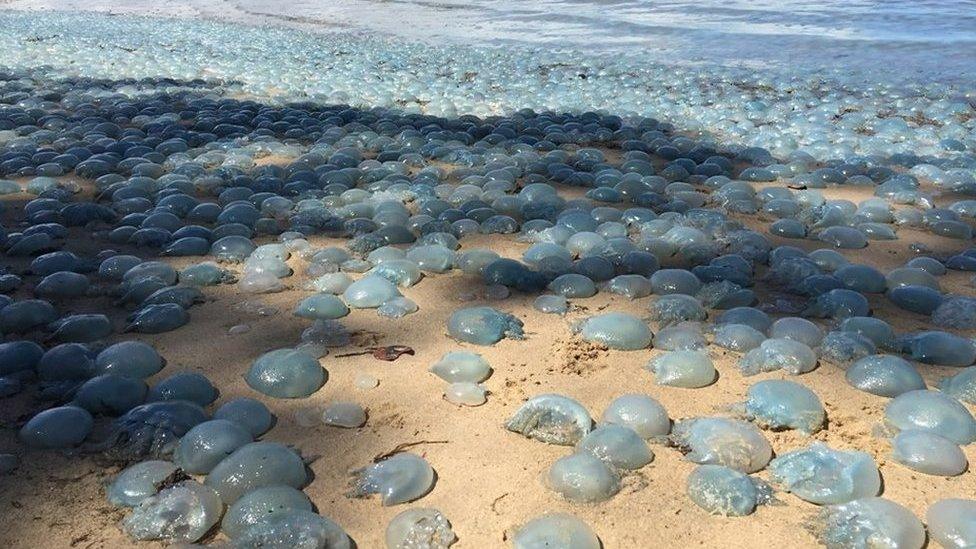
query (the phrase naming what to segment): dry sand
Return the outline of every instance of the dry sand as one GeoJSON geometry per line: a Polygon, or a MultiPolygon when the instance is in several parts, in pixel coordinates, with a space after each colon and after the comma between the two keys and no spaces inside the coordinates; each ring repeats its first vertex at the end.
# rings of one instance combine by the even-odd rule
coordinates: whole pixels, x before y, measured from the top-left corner
{"type": "MultiPolygon", "coordinates": [[[[889,460],[890,444],[876,433],[887,400],[848,387],[841,369],[828,363],[798,378],[777,372],[745,379],[736,369],[737,354],[709,348],[721,376],[713,386],[692,390],[657,386],[644,366],[659,351],[613,352],[584,344],[572,336],[569,323],[606,309],[644,315],[654,296],[633,301],[603,292],[592,298],[572,300],[573,310],[564,319],[532,310],[533,295],[514,294],[503,301],[461,301],[460,296],[485,290],[480,280],[458,272],[429,276],[403,294],[419,304],[420,312],[400,320],[384,319],[371,310],[355,310],[342,322],[356,334],[350,347],[333,350],[333,355],[376,345],[404,344],[415,348],[416,355],[385,363],[368,356],[321,359],[330,376],[326,385],[309,399],[289,401],[266,398],[249,389],[241,378],[253,359],[267,350],[297,344],[307,321],[292,316],[290,310],[305,294],[302,260],[290,260],[298,275],[284,280],[295,289],[259,297],[240,295],[232,285],[205,290],[211,300],[191,310],[191,324],[168,334],[115,336],[111,340],[137,338],[154,345],[169,363],[156,379],[184,370],[204,372],[221,390],[221,402],[240,395],[262,399],[279,418],[276,427],[263,438],[290,444],[312,459],[314,479],[305,490],[321,513],[340,523],[362,549],[383,548],[383,531],[392,517],[410,506],[436,507],[446,514],[459,538],[458,549],[505,547],[514,527],[550,510],[570,512],[590,524],[608,549],[666,547],[805,547],[817,545],[809,526],[819,507],[780,492],[781,505],[763,507],[744,519],[709,516],[684,495],[685,479],[694,466],[675,449],[653,445],[654,462],[626,478],[620,494],[597,505],[575,505],[561,500],[540,482],[549,465],[571,449],[546,445],[506,431],[501,425],[525,399],[540,393],[558,392],[579,400],[597,419],[611,400],[624,393],[647,393],[663,403],[673,419],[725,413],[730,404],[743,401],[748,386],[762,379],[791,378],[812,388],[826,404],[830,427],[810,437],[794,432],[764,432],[778,454],[821,440],[839,449],[862,449],[876,458],[884,479],[884,496],[910,508],[921,519],[930,504],[945,497],[972,497],[976,486],[973,471],[951,479],[918,474],[889,460]],[[438,473],[433,491],[412,504],[384,508],[377,499],[351,499],[345,496],[349,471],[402,444],[426,458],[438,473]],[[487,405],[460,409],[441,398],[446,383],[426,371],[443,353],[464,348],[483,354],[495,370],[485,384],[490,391],[487,405]],[[446,336],[446,320],[453,310],[483,302],[512,313],[525,321],[526,341],[504,340],[491,348],[460,344],[446,336]],[[334,401],[356,401],[368,409],[369,421],[362,429],[298,426],[294,413],[305,406],[323,406],[334,401]],[[240,310],[240,302],[259,301],[277,307],[279,314],[263,317],[240,310]],[[378,388],[364,391],[354,388],[354,378],[362,371],[381,379],[378,388]],[[228,335],[228,327],[244,323],[253,329],[245,335],[228,335]]],[[[117,528],[123,513],[106,504],[103,486],[120,468],[97,456],[27,451],[16,442],[16,429],[38,403],[28,394],[6,401],[0,410],[0,451],[20,454],[23,463],[16,473],[0,480],[0,547],[124,547],[132,545],[117,528]]],[[[939,253],[963,248],[964,243],[913,230],[900,230],[898,242],[872,242],[867,249],[843,253],[853,260],[888,270],[910,259],[909,242],[923,242],[939,253]]],[[[875,313],[903,332],[926,327],[926,317],[895,309],[881,296],[869,296],[875,313]]],[[[509,236],[477,236],[463,240],[463,250],[485,246],[516,258],[528,246],[509,236]]],[[[61,312],[102,312],[110,298],[88,298],[60,305],[61,312]]],[[[941,279],[946,291],[971,295],[968,273],[952,272],[941,279]]],[[[74,228],[66,249],[92,254],[102,247],[74,228]]],[[[929,384],[959,370],[917,364],[929,384]]],[[[26,195],[19,195],[5,211],[5,225],[12,228],[26,195]]],[[[868,190],[830,190],[825,194],[858,200],[869,197],[868,190]]],[[[777,241],[811,250],[824,246],[816,241],[777,241]]],[[[314,237],[314,246],[342,245],[344,241],[314,237]]],[[[757,290],[767,303],[778,296],[760,284],[757,290]]],[[[963,448],[971,463],[976,461],[976,444],[963,448]]],[[[9,260],[13,272],[24,269],[28,261],[9,260]]],[[[126,312],[112,308],[119,329],[126,312]]],[[[755,229],[767,225],[745,218],[755,229]]],[[[200,260],[172,260],[180,266],[200,260]]],[[[16,297],[30,295],[25,287],[16,297]]]]}

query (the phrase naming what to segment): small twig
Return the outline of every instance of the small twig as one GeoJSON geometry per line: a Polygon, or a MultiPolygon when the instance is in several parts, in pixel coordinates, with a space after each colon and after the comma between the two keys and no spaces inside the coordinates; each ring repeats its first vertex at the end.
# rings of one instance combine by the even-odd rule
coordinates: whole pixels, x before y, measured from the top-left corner
{"type": "Polygon", "coordinates": [[[504,498],[510,494],[506,492],[494,499],[491,505],[490,506],[491,510],[496,514],[500,514],[496,508],[496,504],[504,498]]]}
{"type": "Polygon", "coordinates": [[[391,450],[387,452],[379,454],[373,457],[373,462],[376,463],[382,461],[399,453],[408,448],[425,444],[445,444],[451,442],[447,440],[421,440],[412,442],[400,443],[391,450]]]}

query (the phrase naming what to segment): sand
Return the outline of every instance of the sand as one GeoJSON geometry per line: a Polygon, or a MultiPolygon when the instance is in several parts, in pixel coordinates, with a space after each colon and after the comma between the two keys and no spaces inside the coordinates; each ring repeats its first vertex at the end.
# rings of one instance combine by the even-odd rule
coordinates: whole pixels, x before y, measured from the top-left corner
{"type": "MultiPolygon", "coordinates": [[[[266,398],[249,389],[241,378],[252,361],[264,351],[297,344],[308,321],[291,316],[291,309],[305,295],[302,260],[289,260],[298,275],[284,280],[293,289],[260,297],[240,295],[232,285],[205,289],[209,301],[192,309],[190,325],[166,334],[113,336],[110,341],[134,338],[153,344],[169,363],[156,380],[182,370],[205,373],[222,392],[219,403],[241,395],[262,399],[278,417],[277,425],[263,438],[292,445],[308,458],[315,478],[305,490],[319,511],[342,525],[362,549],[383,547],[383,532],[391,517],[411,506],[437,507],[449,518],[459,539],[458,549],[505,547],[515,527],[540,514],[556,510],[572,513],[590,524],[608,549],[663,547],[755,547],[757,542],[774,547],[807,547],[817,545],[810,527],[819,507],[779,492],[780,505],[763,507],[745,519],[710,516],[687,499],[683,488],[693,466],[677,450],[654,444],[654,462],[624,479],[622,491],[604,504],[577,505],[562,501],[540,481],[550,464],[571,449],[546,445],[506,431],[501,425],[525,399],[541,393],[561,393],[579,400],[597,419],[611,400],[625,393],[643,393],[660,400],[673,419],[726,413],[730,405],[742,401],[749,385],[763,379],[794,379],[813,389],[825,403],[830,427],[810,437],[791,431],[765,433],[778,455],[819,439],[836,448],[865,450],[878,461],[884,481],[883,496],[902,504],[923,519],[929,504],[946,497],[971,497],[976,487],[972,471],[952,479],[921,475],[890,461],[890,443],[877,432],[887,400],[848,387],[843,370],[828,363],[798,378],[779,372],[744,378],[736,369],[737,354],[709,348],[721,378],[703,390],[658,387],[644,365],[660,351],[613,352],[582,343],[571,334],[570,324],[600,311],[625,311],[644,316],[653,296],[632,301],[602,292],[592,298],[572,300],[572,311],[564,317],[540,314],[530,307],[535,296],[515,293],[504,301],[485,301],[482,281],[459,272],[427,276],[416,286],[402,293],[419,304],[420,312],[397,321],[380,317],[372,310],[355,310],[342,322],[355,333],[352,344],[321,359],[330,376],[324,387],[308,399],[289,401],[266,398]],[[348,472],[403,444],[426,458],[438,473],[431,493],[411,504],[384,508],[377,499],[346,498],[348,472]],[[460,409],[441,398],[447,384],[426,370],[444,353],[461,348],[481,353],[495,370],[485,384],[490,393],[485,406],[460,409]],[[446,336],[446,319],[456,308],[484,303],[512,313],[524,321],[527,339],[483,347],[457,343],[446,336]],[[369,418],[364,428],[300,427],[294,418],[298,409],[349,400],[367,407],[369,418]],[[410,345],[417,354],[386,363],[368,356],[334,357],[374,345],[410,345]],[[256,300],[277,308],[275,316],[257,316],[239,305],[256,300]],[[357,390],[353,379],[363,371],[380,379],[373,390],[357,390]],[[252,327],[245,335],[229,335],[227,329],[242,323],[252,327]]],[[[20,454],[23,464],[14,475],[0,479],[0,547],[123,547],[133,545],[118,529],[121,513],[105,501],[103,485],[121,468],[97,455],[68,455],[24,450],[16,441],[16,430],[38,405],[29,391],[0,406],[0,451],[20,454]]],[[[963,243],[912,230],[900,230],[897,242],[873,242],[864,250],[843,252],[850,259],[888,270],[910,259],[909,242],[923,242],[939,253],[963,248],[963,243]]],[[[892,323],[899,332],[925,328],[927,318],[893,308],[883,297],[871,295],[874,314],[892,323]]],[[[464,238],[462,251],[486,246],[508,257],[519,257],[527,246],[508,235],[464,238]]],[[[102,312],[111,298],[94,297],[61,304],[61,312],[102,312]]],[[[104,245],[86,238],[84,230],[74,229],[65,249],[92,255],[104,245]]],[[[953,272],[940,279],[946,291],[971,295],[970,274],[953,272]]],[[[3,225],[16,228],[26,195],[8,196],[3,225]]],[[[959,370],[916,364],[930,385],[959,370]]],[[[859,201],[870,196],[865,189],[830,189],[825,194],[859,201]]],[[[773,240],[811,250],[824,246],[814,241],[773,240]]],[[[756,288],[765,304],[780,296],[760,283],[756,288]]],[[[343,245],[340,239],[312,238],[313,246],[343,245]]],[[[109,307],[119,329],[126,311],[109,307]]],[[[28,260],[10,260],[11,271],[23,271],[28,260]]],[[[976,461],[976,446],[963,448],[970,461],[976,461]]],[[[167,260],[180,267],[201,258],[167,260]]],[[[563,189],[567,196],[577,196],[579,189],[563,189]]],[[[767,224],[742,218],[758,229],[767,224]]],[[[29,296],[26,286],[15,297],[29,296]]]]}

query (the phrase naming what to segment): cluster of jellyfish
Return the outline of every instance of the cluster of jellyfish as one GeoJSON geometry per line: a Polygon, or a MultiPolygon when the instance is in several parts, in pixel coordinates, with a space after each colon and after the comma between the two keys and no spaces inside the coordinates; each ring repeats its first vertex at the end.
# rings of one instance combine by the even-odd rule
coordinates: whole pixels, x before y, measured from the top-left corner
{"type": "MultiPolygon", "coordinates": [[[[236,547],[351,547],[354,541],[303,492],[311,477],[301,452],[272,440],[276,414],[263,401],[310,398],[328,383],[328,354],[353,342],[343,318],[366,313],[393,323],[424,312],[410,296],[414,286],[441,276],[463,276],[483,285],[492,305],[461,306],[442,328],[460,346],[430,366],[448,401],[461,407],[484,405],[492,365],[474,350],[508,340],[532,345],[532,327],[505,306],[512,293],[532,295],[536,312],[571,319],[576,303],[602,293],[637,302],[646,313],[589,312],[564,329],[590,344],[646,358],[646,378],[665,390],[704,390],[723,375],[756,376],[742,401],[723,414],[673,419],[658,401],[644,394],[622,394],[607,405],[598,421],[571,396],[543,392],[532,397],[498,428],[573,450],[549,465],[544,483],[555,497],[591,507],[616,496],[625,478],[649,465],[658,451],[678,451],[698,466],[687,478],[687,498],[707,513],[744,517],[788,494],[821,508],[820,538],[829,548],[922,547],[927,536],[946,547],[976,546],[976,500],[946,499],[930,505],[925,525],[906,508],[882,496],[883,481],[875,458],[860,450],[835,448],[809,437],[829,426],[825,405],[803,375],[820,368],[838,368],[851,388],[885,399],[884,428],[893,462],[920,474],[951,478],[969,471],[963,447],[976,441],[976,342],[976,300],[946,280],[976,267],[972,228],[976,199],[942,200],[941,192],[976,197],[973,117],[940,126],[939,135],[917,137],[918,154],[887,148],[885,136],[905,129],[898,123],[872,122],[877,139],[861,139],[858,150],[829,147],[822,131],[804,152],[791,135],[809,133],[801,126],[747,145],[684,136],[670,123],[651,118],[524,109],[503,117],[443,116],[320,104],[271,105],[224,97],[209,82],[106,81],[17,68],[0,73],[0,194],[28,199],[3,209],[15,221],[0,232],[5,267],[0,279],[0,398],[36,398],[47,406],[19,428],[26,448],[107,453],[128,465],[106,489],[109,502],[128,511],[121,526],[132,539],[195,543],[217,529],[236,547]],[[194,310],[220,291],[254,298],[286,290],[304,292],[291,313],[307,324],[298,343],[256,355],[242,375],[253,396],[222,401],[219,388],[197,371],[171,372],[148,340],[193,324],[194,310]],[[925,231],[954,250],[950,254],[913,244],[914,258],[885,272],[849,252],[900,239],[899,231],[925,231]],[[524,248],[519,259],[465,243],[479,234],[514,240],[524,248]],[[872,312],[883,305],[905,314],[927,329],[903,334],[872,312]],[[774,457],[767,435],[770,430],[796,430],[807,443],[774,457]],[[958,369],[930,388],[916,364],[958,369]],[[834,189],[870,190],[872,197],[857,203],[828,197],[834,189]],[[714,351],[734,355],[738,372],[719,371],[714,351]],[[102,251],[82,253],[79,240],[97,241],[102,251]]],[[[348,497],[378,497],[383,505],[411,505],[435,489],[435,468],[418,454],[398,453],[352,471],[348,497]]],[[[515,548],[597,549],[602,545],[592,527],[571,514],[553,513],[526,520],[510,537],[515,548]]],[[[389,549],[446,548],[458,539],[444,512],[428,507],[407,506],[385,529],[389,549]]],[[[355,430],[369,422],[367,409],[357,402],[337,401],[298,420],[355,430]]],[[[917,97],[914,102],[949,119],[963,112],[957,102],[917,97]]],[[[77,46],[68,29],[50,50],[54,58],[77,46]]],[[[871,122],[866,114],[842,121],[830,132],[845,132],[871,122]]],[[[3,455],[0,464],[5,473],[17,469],[17,455],[3,455]]],[[[363,374],[355,384],[367,390],[379,381],[363,374]]],[[[214,64],[229,72],[226,53],[216,53],[214,64]]],[[[237,324],[229,332],[244,336],[250,327],[237,324]]]]}

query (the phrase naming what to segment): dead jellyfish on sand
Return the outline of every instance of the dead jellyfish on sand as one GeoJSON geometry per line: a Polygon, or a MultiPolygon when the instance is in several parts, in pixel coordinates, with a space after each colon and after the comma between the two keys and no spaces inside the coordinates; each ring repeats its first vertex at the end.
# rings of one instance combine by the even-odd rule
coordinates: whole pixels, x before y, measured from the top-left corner
{"type": "Polygon", "coordinates": [[[762,481],[725,466],[708,464],[698,466],[689,476],[687,482],[687,494],[694,503],[711,514],[730,516],[743,516],[751,514],[759,504],[766,503],[772,499],[772,488],[762,481]]]}
{"type": "Polygon", "coordinates": [[[246,397],[238,397],[223,404],[214,412],[214,419],[222,419],[232,421],[244,427],[253,437],[257,437],[268,431],[274,424],[275,418],[264,404],[256,400],[246,397]]]}
{"type": "Polygon", "coordinates": [[[430,371],[445,381],[453,383],[460,382],[478,383],[488,378],[492,371],[487,361],[479,354],[466,351],[452,351],[442,356],[440,360],[430,367],[430,371]]]}
{"type": "Polygon", "coordinates": [[[895,461],[914,470],[925,474],[943,476],[955,476],[961,474],[967,469],[968,463],[966,456],[956,443],[931,432],[911,429],[899,432],[892,440],[892,456],[895,461]]]}
{"type": "Polygon", "coordinates": [[[245,378],[249,386],[260,393],[277,398],[304,398],[314,393],[325,383],[326,377],[325,371],[315,357],[301,350],[285,348],[271,351],[260,356],[252,365],[245,378]]]}
{"type": "Polygon", "coordinates": [[[593,503],[608,500],[620,490],[619,478],[616,472],[604,461],[589,452],[578,452],[558,459],[550,468],[545,481],[548,487],[570,501],[580,503],[593,503]]]}
{"type": "Polygon", "coordinates": [[[652,439],[665,436],[671,431],[671,422],[665,409],[660,403],[648,396],[636,394],[627,394],[616,398],[608,405],[601,418],[603,423],[629,427],[644,439],[652,439]]]}
{"type": "Polygon", "coordinates": [[[351,402],[334,402],[324,409],[321,419],[324,424],[342,428],[357,428],[363,426],[366,422],[367,418],[365,410],[359,404],[351,402]]]}
{"type": "Polygon", "coordinates": [[[215,489],[219,494],[224,503],[230,505],[248,491],[265,486],[282,485],[300,488],[304,486],[308,480],[304,461],[296,452],[279,443],[262,441],[249,443],[241,447],[217,464],[206,477],[205,484],[215,489]]]}
{"type": "Polygon", "coordinates": [[[615,469],[624,469],[629,470],[638,469],[651,462],[654,457],[647,444],[636,431],[629,427],[621,425],[608,424],[599,426],[585,436],[577,445],[577,451],[590,453],[604,461],[615,469]]]}
{"type": "Polygon", "coordinates": [[[434,471],[426,460],[413,454],[401,453],[352,472],[352,485],[349,497],[367,497],[373,494],[379,495],[384,506],[400,504],[421,498],[433,488],[435,478],[434,471]]]}
{"type": "Polygon", "coordinates": [[[943,499],[931,505],[926,513],[926,520],[931,538],[947,549],[962,549],[976,546],[976,501],[964,499],[943,499]]]}
{"type": "Polygon", "coordinates": [[[966,445],[976,440],[976,421],[967,408],[958,401],[938,391],[924,390],[916,390],[904,393],[890,401],[885,410],[885,423],[894,429],[901,430],[917,429],[930,432],[950,440],[957,444],[966,445]]]}
{"type": "Polygon", "coordinates": [[[767,339],[758,347],[751,350],[740,359],[739,366],[743,375],[749,376],[781,369],[793,375],[799,375],[813,370],[817,364],[817,355],[810,347],[803,343],[789,339],[767,339]]]}
{"type": "Polygon", "coordinates": [[[579,519],[571,515],[563,513],[554,513],[540,516],[530,521],[516,531],[512,539],[514,549],[544,549],[548,548],[571,549],[601,549],[602,544],[591,528],[579,519]]]}
{"type": "Polygon", "coordinates": [[[830,448],[822,443],[816,442],[806,448],[786,453],[772,460],[770,464],[770,478],[773,483],[809,502],[822,505],[848,502],[855,499],[877,495],[881,487],[881,480],[877,465],[870,455],[859,451],[843,451],[830,448]]]}
{"type": "Polygon", "coordinates": [[[386,528],[385,539],[387,549],[448,549],[457,539],[446,517],[438,510],[431,508],[412,508],[404,511],[394,517],[386,528]]]}
{"type": "Polygon", "coordinates": [[[588,318],[582,323],[580,332],[583,339],[589,342],[606,346],[612,349],[623,350],[637,350],[645,348],[651,344],[652,334],[647,325],[635,316],[624,313],[608,313],[588,318]]]}
{"type": "Polygon", "coordinates": [[[460,341],[480,345],[491,345],[505,338],[524,339],[523,322],[511,314],[501,312],[491,307],[474,307],[455,311],[451,316],[448,322],[448,329],[450,336],[460,341]]]}
{"type": "Polygon", "coordinates": [[[761,425],[776,429],[796,429],[808,434],[821,430],[825,419],[825,410],[818,396],[808,388],[798,383],[786,380],[764,380],[753,385],[748,389],[745,410],[748,417],[761,425]]]}
{"type": "Polygon", "coordinates": [[[312,505],[309,499],[301,490],[288,486],[266,486],[249,491],[228,507],[221,523],[221,529],[231,539],[237,538],[243,531],[271,515],[290,510],[296,510],[312,511],[312,505]]]}
{"type": "Polygon", "coordinates": [[[551,394],[542,394],[534,397],[525,402],[505,424],[506,429],[549,444],[573,446],[592,430],[592,420],[586,409],[573,399],[561,395],[551,394]]]}
{"type": "Polygon", "coordinates": [[[925,529],[920,521],[911,511],[889,500],[878,497],[866,497],[840,504],[827,506],[820,513],[819,537],[822,543],[829,549],[877,548],[920,549],[926,542],[925,529]]]}
{"type": "Polygon", "coordinates": [[[242,446],[253,441],[252,436],[243,426],[231,421],[218,419],[201,423],[195,426],[183,436],[178,444],[174,453],[174,461],[181,469],[191,474],[207,474],[222,460],[242,446]]]}
{"type": "Polygon", "coordinates": [[[102,443],[109,452],[125,459],[137,459],[148,456],[157,457],[171,453],[179,439],[194,426],[207,420],[207,414],[199,405],[184,401],[163,401],[144,404],[136,407],[114,421],[109,437],[102,443]]]}
{"type": "Polygon", "coordinates": [[[159,460],[149,460],[136,463],[123,470],[107,488],[107,496],[110,503],[119,507],[134,507],[147,498],[154,495],[158,492],[158,486],[177,471],[178,467],[171,462],[159,460]]]}
{"type": "Polygon", "coordinates": [[[673,351],[657,356],[648,363],[647,368],[655,373],[655,382],[659,385],[687,388],[700,388],[713,384],[719,375],[707,354],[699,351],[673,351]]]}
{"type": "Polygon", "coordinates": [[[45,410],[32,417],[20,430],[20,440],[28,446],[36,448],[58,449],[76,446],[85,440],[93,428],[94,422],[90,413],[81,407],[73,406],[62,406],[45,410]]]}
{"type": "Polygon", "coordinates": [[[745,473],[750,473],[758,471],[765,467],[772,455],[772,448],[760,430],[753,424],[743,421],[718,417],[704,417],[679,421],[675,425],[670,438],[670,443],[685,452],[687,460],[699,464],[712,464],[723,465],[745,473]]]}
{"type": "Polygon", "coordinates": [[[175,542],[195,542],[205,535],[220,519],[223,509],[223,504],[216,491],[209,487],[191,480],[163,489],[157,494],[144,499],[122,522],[124,530],[136,540],[165,540],[175,542]]]}
{"type": "Polygon", "coordinates": [[[307,510],[299,509],[287,509],[269,515],[245,528],[234,541],[233,547],[246,548],[285,549],[310,547],[328,549],[351,549],[352,543],[348,536],[340,526],[328,518],[307,510]]]}
{"type": "Polygon", "coordinates": [[[899,356],[878,354],[865,357],[858,360],[846,370],[845,376],[848,383],[856,388],[869,393],[885,397],[894,397],[910,391],[925,389],[925,382],[913,365],[899,356]]]}

